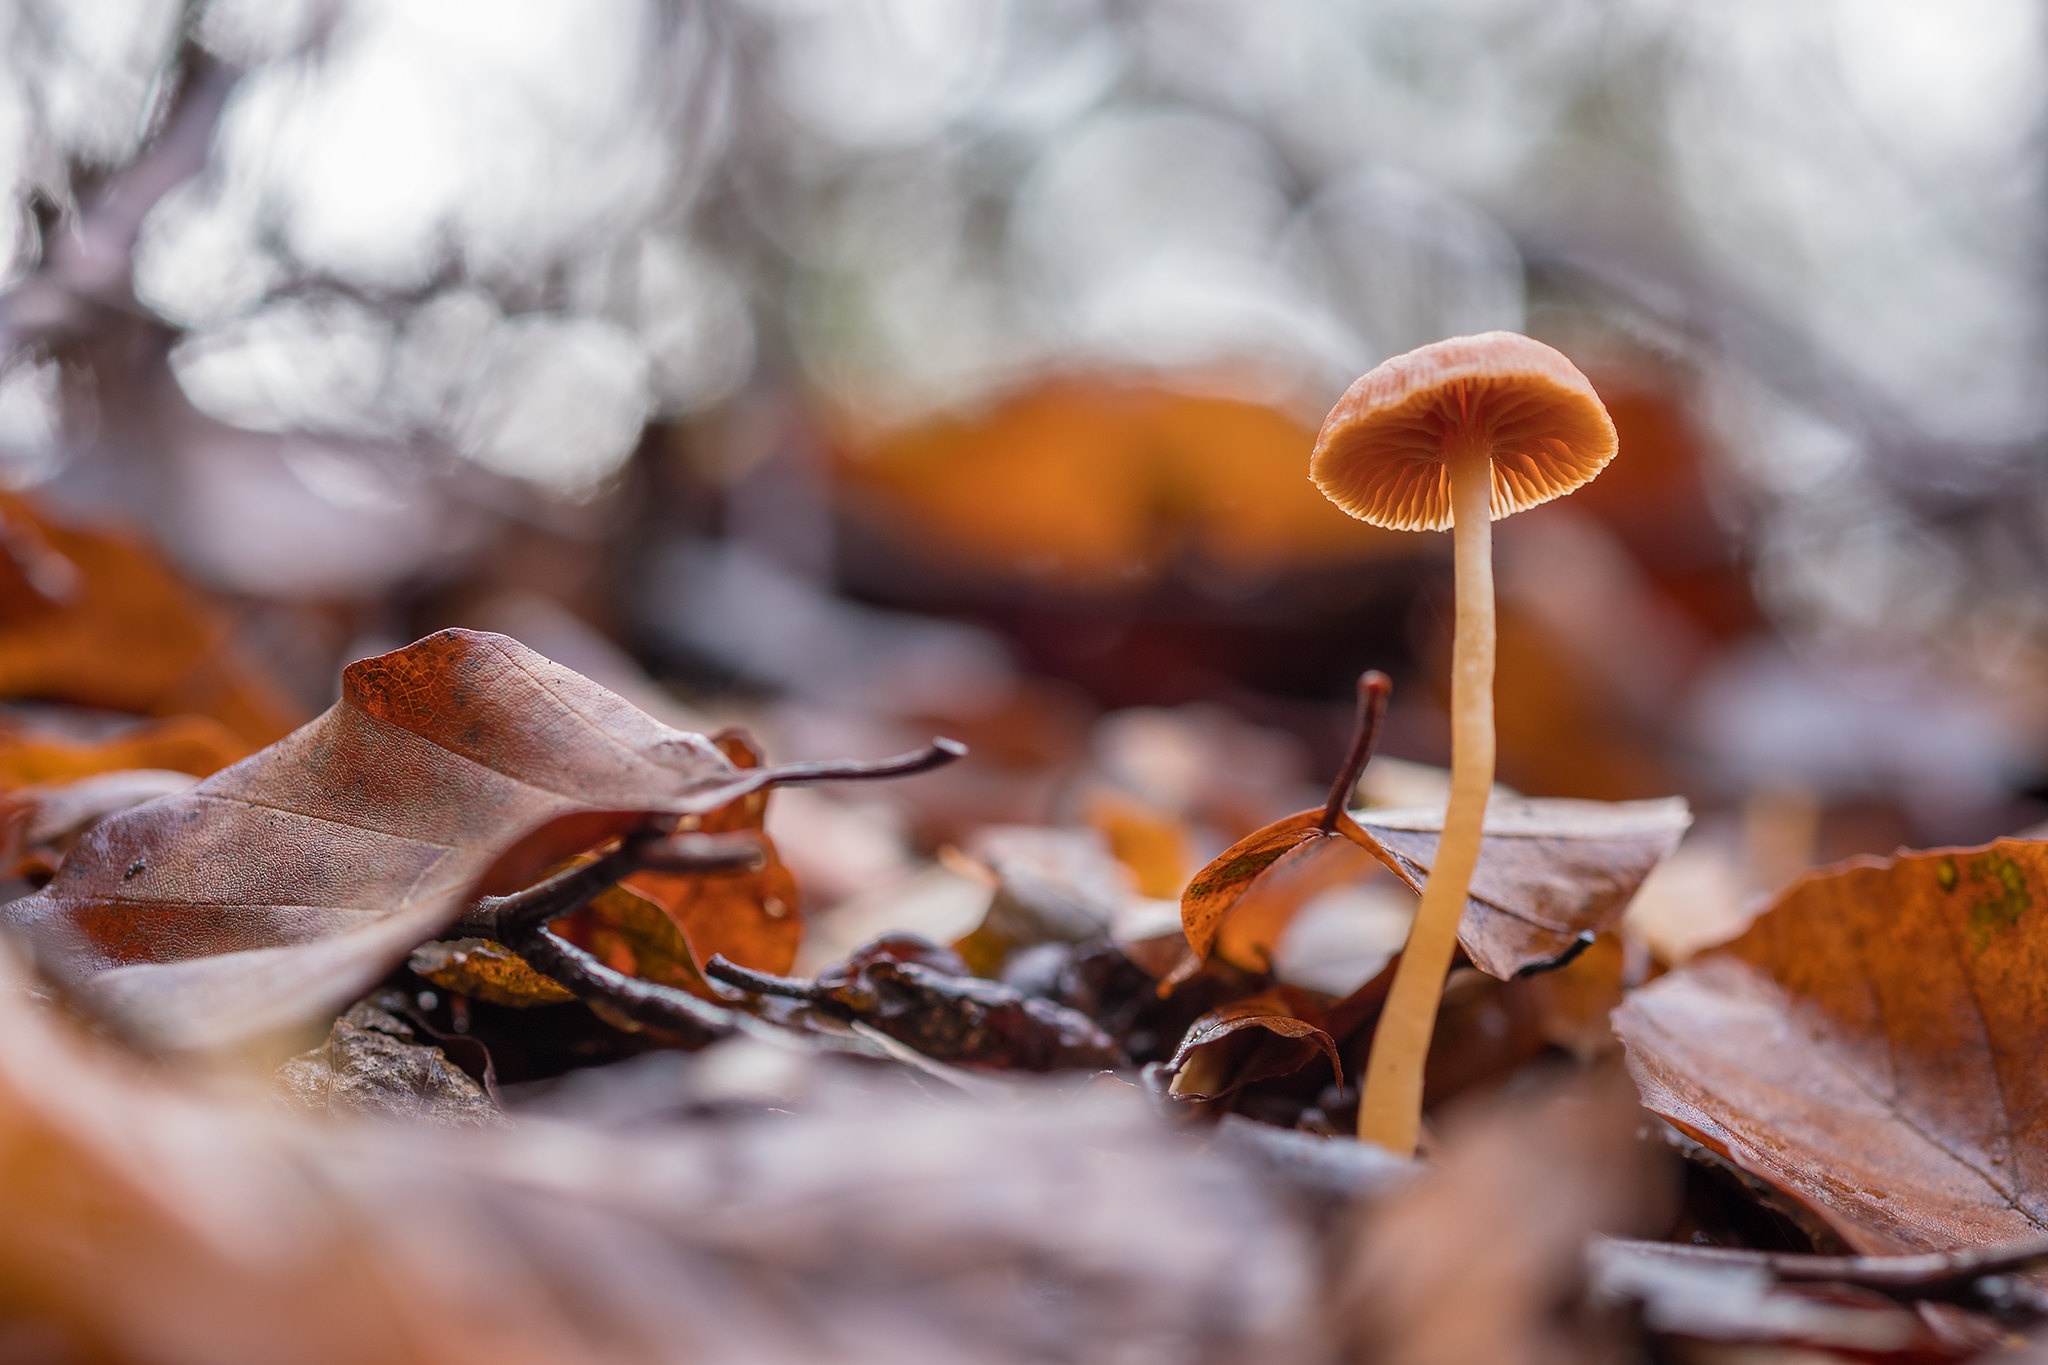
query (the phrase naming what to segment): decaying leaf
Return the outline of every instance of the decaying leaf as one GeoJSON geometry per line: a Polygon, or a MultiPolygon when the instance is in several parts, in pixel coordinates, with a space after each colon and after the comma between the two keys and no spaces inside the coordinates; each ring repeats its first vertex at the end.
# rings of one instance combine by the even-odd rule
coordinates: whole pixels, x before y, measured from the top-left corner
{"type": "MultiPolygon", "coordinates": [[[[1481,855],[1460,929],[1460,944],[1476,966],[1502,979],[1557,963],[1617,924],[1637,886],[1681,838],[1691,819],[1683,799],[1614,803],[1496,798],[1489,806],[1481,855]]],[[[1435,854],[1443,813],[1440,807],[1355,812],[1330,821],[1322,810],[1300,812],[1254,833],[1225,851],[1192,879],[1183,897],[1183,921],[1190,946],[1201,960],[1215,952],[1228,922],[1245,911],[1259,882],[1317,855],[1339,836],[1367,852],[1418,893],[1435,854]]],[[[1246,944],[1268,956],[1300,899],[1268,907],[1246,944]]]]}
{"type": "Polygon", "coordinates": [[[197,715],[217,721],[251,748],[278,739],[303,716],[280,690],[233,647],[225,620],[182,582],[152,549],[114,532],[66,526],[41,514],[25,498],[0,492],[0,696],[45,698],[153,716],[197,715]]]}
{"type": "Polygon", "coordinates": [[[188,789],[198,780],[185,772],[160,769],[137,769],[108,772],[70,782],[28,787],[0,796],[0,821],[6,824],[6,846],[16,874],[45,882],[79,835],[103,819],[153,799],[188,789]]]}
{"type": "Polygon", "coordinates": [[[833,775],[822,768],[737,768],[705,738],[666,727],[608,692],[499,635],[450,630],[346,669],[341,700],[322,716],[266,750],[189,790],[108,819],[83,836],[49,886],[0,910],[0,920],[32,937],[41,965],[85,1005],[153,1046],[176,1051],[237,1045],[318,1019],[356,998],[418,944],[436,936],[477,896],[514,890],[571,856],[658,815],[704,816],[779,780],[833,775]]]}
{"type": "Polygon", "coordinates": [[[1115,858],[1105,837],[1096,830],[996,825],[977,831],[964,850],[994,883],[994,893],[980,924],[956,945],[974,972],[995,976],[1014,951],[1044,942],[1080,942],[1106,932],[1136,894],[1131,873],[1115,858]]]}
{"type": "MultiPolygon", "coordinates": [[[[1481,852],[1460,929],[1459,942],[1475,966],[1501,979],[1551,965],[1617,925],[1634,893],[1651,870],[1676,847],[1692,819],[1683,798],[1613,803],[1555,799],[1498,799],[1488,804],[1481,852]]],[[[1359,823],[1418,881],[1426,879],[1440,832],[1441,808],[1359,811],[1359,823]]]]}
{"type": "Polygon", "coordinates": [[[378,1000],[365,1000],[348,1009],[336,1022],[322,1046],[297,1056],[280,1066],[273,1081],[274,1094],[294,1108],[317,1112],[381,1115],[451,1126],[473,1126],[498,1122],[502,1118],[496,1105],[472,1077],[453,1065],[441,1048],[417,1040],[413,1027],[378,1000]]]}
{"type": "Polygon", "coordinates": [[[408,963],[412,971],[443,989],[491,1003],[520,1009],[567,1002],[575,998],[568,989],[537,971],[509,948],[487,939],[467,938],[426,943],[413,951],[408,963]]]}
{"type": "Polygon", "coordinates": [[[800,1001],[828,1017],[869,1027],[931,1059],[955,1065],[1027,1071],[1113,1068],[1127,1062],[1117,1044],[1088,1015],[1046,999],[1029,996],[1006,984],[970,975],[958,954],[910,934],[878,938],[809,981],[754,972],[714,958],[705,974],[722,983],[759,995],[800,1001]]]}
{"type": "Polygon", "coordinates": [[[1613,1016],[1646,1104],[1685,1132],[1815,1211],[1853,1248],[1868,1253],[1984,1245],[2033,1235],[2048,1227],[2048,1074],[2041,1066],[2048,1024],[2048,844],[2004,839],[1986,847],[1860,859],[1797,881],[1743,936],[1633,993],[1613,1016]]]}
{"type": "Polygon", "coordinates": [[[1341,1084],[1344,1072],[1334,1039],[1317,1021],[1323,1013],[1299,991],[1283,987],[1238,1001],[1204,1015],[1188,1030],[1171,1064],[1174,1074],[1170,1089],[1175,1096],[1202,1099],[1220,1099],[1253,1082],[1292,1073],[1320,1058],[1328,1061],[1335,1081],[1341,1084]]]}

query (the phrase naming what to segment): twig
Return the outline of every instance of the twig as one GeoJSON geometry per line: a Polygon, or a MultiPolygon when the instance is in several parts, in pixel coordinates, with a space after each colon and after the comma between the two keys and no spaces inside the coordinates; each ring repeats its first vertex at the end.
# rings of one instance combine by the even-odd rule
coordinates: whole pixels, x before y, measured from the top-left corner
{"type": "Polygon", "coordinates": [[[947,765],[966,755],[968,746],[953,739],[941,737],[919,750],[878,761],[828,761],[774,765],[758,770],[768,786],[802,785],[815,782],[877,779],[913,775],[947,765]]]}
{"type": "Polygon", "coordinates": [[[607,966],[581,948],[551,933],[543,926],[533,926],[507,944],[538,971],[561,984],[586,1003],[601,1006],[637,1023],[671,1033],[690,1046],[703,1046],[731,1034],[737,1028],[733,1014],[681,990],[626,975],[607,966]]]}
{"type": "Polygon", "coordinates": [[[1342,815],[1346,812],[1357,784],[1374,751],[1391,692],[1391,679],[1380,670],[1368,670],[1360,676],[1357,686],[1357,710],[1350,749],[1332,784],[1320,825],[1324,833],[1334,832],[1342,815]]]}
{"type": "Polygon", "coordinates": [[[1751,1250],[1610,1238],[1598,1244],[1605,1253],[1698,1264],[1760,1269],[1785,1282],[1830,1282],[1930,1298],[1945,1291],[1966,1290],[1977,1279],[2029,1269],[2048,1262],[2048,1237],[2038,1237],[2002,1245],[1934,1253],[1867,1256],[1837,1256],[1751,1250]]]}
{"type": "Polygon", "coordinates": [[[750,993],[813,1002],[822,999],[825,993],[814,981],[757,971],[732,962],[721,954],[714,954],[702,968],[704,976],[712,980],[750,993]]]}

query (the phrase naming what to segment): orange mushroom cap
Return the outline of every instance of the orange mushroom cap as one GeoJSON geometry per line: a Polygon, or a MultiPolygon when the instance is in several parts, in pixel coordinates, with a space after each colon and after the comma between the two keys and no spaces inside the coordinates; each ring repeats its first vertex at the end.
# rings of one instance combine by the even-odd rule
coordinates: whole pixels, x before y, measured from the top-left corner
{"type": "Polygon", "coordinates": [[[1456,442],[1484,438],[1492,454],[1491,512],[1495,521],[1569,492],[1593,478],[1614,456],[1618,442],[1612,422],[1589,381],[1565,356],[1551,347],[1519,334],[1496,331],[1432,343],[1386,361],[1354,382],[1331,410],[1319,434],[1311,459],[1310,477],[1329,500],[1354,517],[1393,530],[1441,530],[1453,524],[1447,452],[1456,442]]]}

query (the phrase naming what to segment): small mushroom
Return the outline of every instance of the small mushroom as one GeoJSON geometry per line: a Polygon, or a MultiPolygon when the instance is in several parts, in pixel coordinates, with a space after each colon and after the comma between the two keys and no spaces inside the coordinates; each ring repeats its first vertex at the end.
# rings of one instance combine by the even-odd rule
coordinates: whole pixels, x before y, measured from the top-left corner
{"type": "Polygon", "coordinates": [[[1353,516],[1389,529],[1453,530],[1456,617],[1452,675],[1452,783],[1439,849],[1372,1043],[1359,1114],[1359,1136],[1399,1154],[1413,1154],[1419,1130],[1425,1061],[1476,858],[1495,765],[1494,706],[1495,628],[1490,522],[1567,493],[1593,478],[1617,452],[1616,431],[1590,383],[1560,352],[1530,338],[1502,331],[1438,341],[1384,362],[1352,384],[1329,414],[1315,444],[1309,475],[1328,499],[1353,516]]]}

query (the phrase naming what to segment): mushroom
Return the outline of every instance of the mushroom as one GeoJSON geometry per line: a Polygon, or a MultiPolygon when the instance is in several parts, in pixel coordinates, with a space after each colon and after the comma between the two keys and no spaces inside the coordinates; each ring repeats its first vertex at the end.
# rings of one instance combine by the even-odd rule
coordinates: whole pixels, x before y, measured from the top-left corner
{"type": "Polygon", "coordinates": [[[1617,452],[1616,430],[1588,380],[1560,352],[1528,337],[1499,331],[1435,342],[1387,361],[1355,381],[1330,412],[1314,446],[1309,475],[1326,497],[1352,516],[1389,529],[1453,531],[1456,610],[1451,695],[1453,729],[1451,789],[1440,844],[1371,1046],[1359,1113],[1359,1137],[1402,1155],[1413,1154],[1419,1130],[1425,1060],[1479,849],[1495,763],[1493,688],[1495,634],[1490,522],[1565,494],[1593,478],[1617,452]]]}

